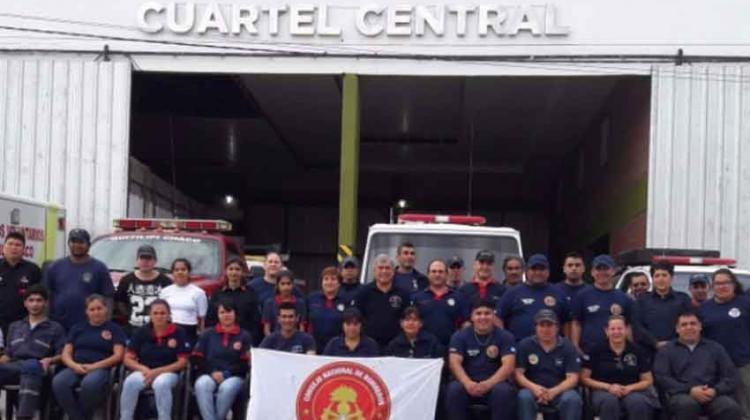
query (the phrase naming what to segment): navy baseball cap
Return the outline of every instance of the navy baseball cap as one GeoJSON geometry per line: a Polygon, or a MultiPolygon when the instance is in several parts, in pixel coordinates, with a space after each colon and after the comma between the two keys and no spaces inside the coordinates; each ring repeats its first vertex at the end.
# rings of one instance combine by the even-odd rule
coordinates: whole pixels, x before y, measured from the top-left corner
{"type": "Polygon", "coordinates": [[[77,241],[84,242],[90,244],[91,240],[90,239],[90,234],[84,229],[80,228],[76,228],[71,230],[68,236],[68,241],[77,241]]]}
{"type": "Polygon", "coordinates": [[[463,259],[458,256],[452,256],[448,261],[448,267],[453,267],[455,266],[464,267],[464,263],[463,259]]]}
{"type": "Polygon", "coordinates": [[[346,268],[348,266],[353,266],[358,268],[360,266],[359,261],[356,256],[348,256],[344,258],[340,264],[341,269],[342,268],[346,268]]]}
{"type": "Polygon", "coordinates": [[[480,250],[476,255],[475,260],[477,261],[490,263],[494,263],[495,259],[495,254],[488,250],[480,250]]]}
{"type": "Polygon", "coordinates": [[[702,283],[706,284],[706,285],[710,283],[708,275],[704,274],[693,274],[692,276],[691,274],[689,281],[689,285],[692,285],[698,283],[702,283]]]}
{"type": "Polygon", "coordinates": [[[604,266],[608,268],[615,268],[615,263],[613,259],[610,255],[606,254],[601,254],[594,257],[592,263],[592,267],[596,268],[597,267],[604,266]]]}
{"type": "Polygon", "coordinates": [[[554,311],[547,309],[543,309],[538,311],[534,317],[535,324],[542,322],[551,322],[557,324],[559,324],[558,318],[554,311]]]}
{"type": "Polygon", "coordinates": [[[542,267],[545,269],[549,269],[549,262],[546,256],[542,254],[533,254],[528,260],[526,265],[530,268],[537,267],[542,267]]]}

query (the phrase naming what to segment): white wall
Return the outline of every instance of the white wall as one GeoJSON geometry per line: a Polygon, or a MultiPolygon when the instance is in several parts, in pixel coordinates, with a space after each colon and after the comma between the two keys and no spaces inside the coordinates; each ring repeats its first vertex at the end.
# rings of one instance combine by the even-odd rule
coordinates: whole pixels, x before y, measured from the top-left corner
{"type": "Polygon", "coordinates": [[[125,61],[107,62],[61,57],[57,59],[36,58],[16,59],[0,57],[0,191],[44,201],[59,203],[67,209],[67,229],[79,226],[89,229],[95,234],[111,231],[112,218],[125,215],[127,192],[127,159],[129,152],[129,140],[131,69],[130,63],[125,61]]]}
{"type": "Polygon", "coordinates": [[[652,83],[652,99],[647,240],[647,246],[719,249],[724,256],[736,258],[744,268],[750,266],[750,167],[747,163],[750,159],[750,66],[713,64],[700,66],[664,66],[655,68],[652,83]]]}

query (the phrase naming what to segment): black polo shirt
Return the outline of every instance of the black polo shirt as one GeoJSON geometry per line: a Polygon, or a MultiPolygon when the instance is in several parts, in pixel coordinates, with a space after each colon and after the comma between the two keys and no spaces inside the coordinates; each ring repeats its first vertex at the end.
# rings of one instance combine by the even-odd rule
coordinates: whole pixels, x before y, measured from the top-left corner
{"type": "Polygon", "coordinates": [[[558,336],[556,345],[548,352],[543,349],[536,336],[531,336],[522,340],[518,345],[518,352],[516,358],[516,367],[524,369],[524,374],[527,379],[539,385],[549,388],[556,386],[566,379],[567,373],[580,373],[580,358],[573,344],[568,339],[558,336]]]}
{"type": "Polygon", "coordinates": [[[639,382],[641,374],[651,371],[651,362],[643,349],[629,342],[626,343],[624,350],[621,355],[615,354],[611,349],[608,342],[604,342],[594,347],[584,358],[583,363],[583,367],[591,370],[591,378],[598,381],[613,384],[627,385],[639,382]]]}
{"type": "Polygon", "coordinates": [[[637,309],[634,313],[634,318],[636,326],[640,330],[638,336],[647,346],[655,348],[658,341],[668,341],[676,337],[675,325],[679,314],[687,311],[691,309],[691,299],[686,293],[670,290],[666,295],[662,296],[654,292],[649,292],[639,297],[637,301],[637,309]]]}
{"type": "Polygon", "coordinates": [[[406,358],[441,358],[445,356],[445,347],[441,345],[437,337],[427,331],[421,330],[413,342],[409,340],[403,332],[396,336],[388,345],[384,353],[385,355],[406,358]]]}
{"type": "Polygon", "coordinates": [[[0,259],[0,326],[5,330],[11,322],[22,319],[26,316],[26,311],[23,305],[23,296],[28,286],[41,282],[41,271],[36,264],[28,260],[22,259],[15,265],[10,265],[6,259],[0,259]]]}
{"type": "Polygon", "coordinates": [[[340,335],[330,340],[324,348],[323,355],[328,356],[351,357],[377,357],[380,353],[378,345],[374,340],[361,334],[359,343],[354,349],[350,349],[346,344],[344,335],[340,335]]]}
{"type": "Polygon", "coordinates": [[[409,296],[403,291],[392,285],[388,291],[384,292],[377,288],[376,283],[372,282],[362,287],[357,293],[354,299],[354,304],[359,310],[363,317],[363,334],[373,338],[383,349],[400,331],[400,314],[410,301],[409,296]]]}

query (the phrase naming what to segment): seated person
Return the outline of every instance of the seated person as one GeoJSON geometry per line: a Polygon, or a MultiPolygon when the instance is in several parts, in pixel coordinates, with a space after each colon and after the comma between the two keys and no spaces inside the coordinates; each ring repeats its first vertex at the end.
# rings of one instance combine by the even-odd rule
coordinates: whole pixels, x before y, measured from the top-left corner
{"type": "Polygon", "coordinates": [[[259,348],[276,350],[294,353],[307,354],[316,354],[314,339],[308,334],[298,330],[299,317],[297,313],[297,308],[294,303],[289,302],[285,302],[278,305],[277,320],[279,329],[263,339],[259,348]]]}
{"type": "Polygon", "coordinates": [[[446,402],[448,418],[452,420],[463,420],[468,418],[469,405],[473,402],[487,403],[493,420],[510,420],[515,418],[516,404],[516,389],[511,379],[515,366],[515,343],[512,334],[494,326],[495,302],[481,298],[473,307],[471,314],[472,325],[457,332],[451,338],[449,349],[449,366],[455,380],[448,384],[446,402]]]}
{"type": "Polygon", "coordinates": [[[196,363],[200,375],[194,384],[195,398],[203,420],[221,420],[225,419],[242,388],[245,377],[249,369],[249,352],[252,341],[250,334],[239,327],[236,317],[237,308],[232,301],[225,301],[218,304],[218,323],[213,327],[206,329],[199,339],[193,352],[193,359],[196,363]]]}
{"type": "Polygon", "coordinates": [[[657,383],[664,393],[670,414],[676,419],[696,420],[701,416],[706,416],[712,420],[732,420],[741,418],[741,411],[739,405],[733,398],[737,384],[737,375],[736,370],[726,350],[719,344],[701,336],[702,328],[701,321],[694,312],[685,312],[678,316],[676,328],[678,337],[660,349],[656,356],[654,368],[657,383]]]}
{"type": "Polygon", "coordinates": [[[515,376],[517,385],[522,388],[518,394],[518,420],[535,420],[540,405],[555,407],[558,411],[560,420],[580,420],[582,410],[582,401],[576,389],[580,370],[580,359],[574,345],[560,335],[559,319],[553,310],[541,309],[535,316],[535,335],[523,339],[518,346],[515,376]]]}
{"type": "Polygon", "coordinates": [[[385,351],[385,355],[406,358],[441,358],[445,356],[445,348],[441,345],[436,336],[422,329],[423,324],[420,311],[416,306],[410,306],[403,311],[400,322],[402,332],[394,338],[388,345],[385,351]]]}
{"type": "Polygon", "coordinates": [[[628,326],[623,316],[613,315],[608,320],[605,332],[607,341],[593,347],[584,359],[581,375],[581,382],[592,390],[592,404],[594,412],[602,420],[620,420],[623,408],[628,420],[648,420],[653,417],[655,409],[659,407],[658,399],[652,387],[653,381],[651,370],[651,363],[644,350],[627,340],[628,326]]]}
{"type": "Polygon", "coordinates": [[[358,309],[354,308],[349,308],[344,311],[342,324],[343,334],[333,338],[329,341],[324,350],[323,355],[330,356],[355,357],[375,357],[379,355],[379,349],[377,344],[372,338],[362,335],[362,316],[358,309]]]}
{"type": "Polygon", "coordinates": [[[41,405],[39,398],[42,387],[44,374],[48,372],[52,365],[60,362],[61,358],[60,354],[65,343],[65,332],[63,327],[58,323],[47,318],[46,313],[46,307],[48,300],[47,289],[36,283],[25,290],[23,302],[28,314],[26,318],[10,324],[5,354],[0,359],[0,386],[13,385],[19,385],[17,419],[32,419],[35,412],[41,405]]]}
{"type": "Polygon", "coordinates": [[[170,322],[170,308],[166,300],[158,299],[151,303],[148,314],[150,319],[149,324],[136,330],[128,345],[124,360],[125,367],[132,371],[124,381],[120,398],[120,419],[125,420],[130,420],[134,418],[140,392],[146,388],[153,388],[157,412],[159,420],[167,420],[171,418],[173,396],[172,392],[178,382],[178,372],[185,368],[190,352],[187,334],[182,328],[170,322]]]}
{"type": "Polygon", "coordinates": [[[62,353],[62,362],[66,367],[53,378],[52,387],[55,398],[70,420],[91,419],[95,411],[106,399],[109,392],[107,388],[110,378],[110,369],[122,362],[127,336],[120,327],[108,319],[108,304],[103,296],[95,294],[86,298],[85,307],[87,321],[74,325],[70,331],[62,353]],[[80,384],[80,390],[77,396],[75,390],[80,384]]]}

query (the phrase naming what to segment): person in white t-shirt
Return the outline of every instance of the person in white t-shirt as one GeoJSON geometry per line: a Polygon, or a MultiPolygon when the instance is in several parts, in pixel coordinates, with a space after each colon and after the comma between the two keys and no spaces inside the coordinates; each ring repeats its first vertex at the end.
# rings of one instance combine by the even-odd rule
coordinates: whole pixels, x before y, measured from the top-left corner
{"type": "Polygon", "coordinates": [[[187,259],[181,258],[174,260],[171,267],[171,271],[173,278],[173,284],[165,288],[160,292],[159,297],[170,303],[172,322],[180,326],[186,331],[190,345],[194,345],[200,332],[202,332],[208,304],[206,294],[201,288],[190,283],[191,264],[187,259]]]}

